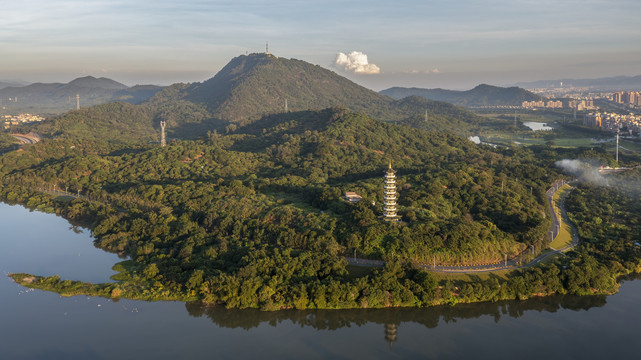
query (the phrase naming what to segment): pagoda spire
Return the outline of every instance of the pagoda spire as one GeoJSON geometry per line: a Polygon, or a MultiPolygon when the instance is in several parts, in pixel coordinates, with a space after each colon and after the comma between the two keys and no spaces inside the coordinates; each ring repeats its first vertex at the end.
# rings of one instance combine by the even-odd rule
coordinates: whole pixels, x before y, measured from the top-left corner
{"type": "Polygon", "coordinates": [[[398,221],[397,211],[396,207],[397,203],[396,182],[396,171],[392,168],[390,160],[388,169],[385,174],[384,193],[383,220],[388,221],[398,221]]]}

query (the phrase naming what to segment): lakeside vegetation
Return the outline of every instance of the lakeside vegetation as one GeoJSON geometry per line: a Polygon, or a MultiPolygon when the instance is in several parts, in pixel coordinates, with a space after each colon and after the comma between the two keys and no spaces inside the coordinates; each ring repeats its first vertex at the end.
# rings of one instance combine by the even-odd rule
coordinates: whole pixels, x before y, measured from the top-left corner
{"type": "MultiPolygon", "coordinates": [[[[545,192],[551,180],[561,176],[551,164],[563,157],[586,157],[608,161],[610,156],[598,149],[552,149],[548,147],[497,149],[477,145],[456,136],[383,123],[336,108],[322,111],[287,114],[285,119],[268,117],[224,135],[212,131],[206,141],[175,141],[165,148],[60,138],[29,146],[0,158],[3,200],[58,214],[91,228],[99,248],[129,256],[134,261],[120,268],[116,284],[84,284],[52,277],[42,278],[25,274],[12,275],[20,284],[70,295],[82,294],[152,300],[196,300],[233,308],[309,308],[324,309],[401,306],[423,306],[525,298],[554,294],[608,294],[617,291],[616,276],[639,270],[639,252],[616,253],[616,262],[603,262],[601,252],[584,245],[567,256],[541,266],[497,275],[462,278],[435,275],[419,266],[437,257],[439,264],[502,260],[504,250],[515,254],[533,244],[541,252],[549,222],[545,215],[545,192]],[[376,219],[381,201],[382,171],[390,158],[399,174],[400,212],[406,223],[389,225],[376,219]],[[387,259],[387,266],[358,274],[343,258],[355,252],[360,256],[387,259]],[[53,187],[81,193],[88,198],[59,201],[38,190],[53,187]],[[365,199],[356,205],[346,204],[339,196],[345,191],[358,191],[365,199]]],[[[579,227],[586,225],[573,217],[579,227]]]]}
{"type": "MultiPolygon", "coordinates": [[[[611,219],[617,225],[604,234],[593,217],[596,200],[608,205],[612,200],[598,191],[582,185],[568,197],[572,220],[586,240],[572,252],[531,268],[480,276],[437,275],[426,270],[422,264],[457,265],[500,262],[533,251],[536,255],[548,249],[549,218],[545,192],[553,181],[568,176],[554,165],[560,159],[585,159],[602,164],[615,164],[608,147],[558,147],[560,132],[589,131],[567,124],[551,133],[535,133],[513,123],[511,115],[482,117],[451,104],[414,97],[395,100],[359,86],[318,66],[263,54],[236,57],[213,78],[203,83],[171,85],[140,105],[112,103],[72,112],[29,127],[45,136],[43,141],[0,156],[0,200],[63,216],[70,221],[90,228],[97,247],[132,259],[117,266],[116,283],[92,284],[26,274],[11,275],[19,283],[68,295],[83,294],[151,300],[196,300],[231,308],[300,309],[377,308],[395,306],[422,306],[516,299],[555,294],[609,294],[617,291],[617,276],[639,271],[640,256],[632,237],[610,238],[639,222],[634,202],[611,204],[599,219],[611,219]],[[382,175],[390,160],[397,171],[400,223],[385,223],[378,218],[382,211],[382,175]],[[511,138],[503,148],[474,144],[465,138],[479,131],[516,134],[541,140],[539,145],[521,147],[511,138]],[[346,256],[385,260],[385,267],[366,270],[347,265],[346,256]],[[167,121],[170,142],[165,148],[156,145],[159,120],[167,121]],[[340,195],[355,191],[363,197],[356,205],[345,202],[340,195]],[[60,197],[55,190],[64,190],[77,195],[60,197]],[[339,103],[359,113],[338,106],[318,110],[339,103]],[[286,98],[292,111],[282,109],[286,98]],[[618,223],[613,214],[626,220],[618,223]]],[[[630,151],[620,157],[621,164],[639,165],[639,157],[630,151]]]]}

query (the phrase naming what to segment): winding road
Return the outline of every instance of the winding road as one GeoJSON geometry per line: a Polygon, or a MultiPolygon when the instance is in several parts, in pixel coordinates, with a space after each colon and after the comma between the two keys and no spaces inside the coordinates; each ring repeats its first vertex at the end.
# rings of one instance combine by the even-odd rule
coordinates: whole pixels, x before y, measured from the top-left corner
{"type": "Polygon", "coordinates": [[[10,134],[19,141],[21,145],[28,144],[34,144],[40,141],[41,140],[39,135],[34,133],[30,133],[26,134],[10,134]]]}
{"type": "MultiPolygon", "coordinates": [[[[569,221],[564,205],[565,196],[574,188],[572,186],[569,191],[562,195],[559,203],[562,219],[571,227],[573,240],[572,244],[561,249],[545,252],[526,264],[522,264],[520,258],[520,254],[511,259],[506,259],[506,261],[496,263],[454,266],[449,265],[423,264],[422,267],[429,271],[455,273],[465,273],[488,272],[500,270],[508,270],[529,267],[538,264],[545,259],[556,254],[562,253],[578,245],[579,240],[577,228],[569,221]]],[[[558,235],[561,224],[554,210],[554,205],[553,201],[554,195],[561,187],[569,182],[562,180],[557,180],[552,185],[550,189],[546,192],[548,201],[550,217],[552,218],[552,222],[549,233],[552,241],[558,235]]],[[[386,264],[384,260],[375,260],[346,257],[348,264],[357,266],[376,267],[382,267],[386,264]]]]}

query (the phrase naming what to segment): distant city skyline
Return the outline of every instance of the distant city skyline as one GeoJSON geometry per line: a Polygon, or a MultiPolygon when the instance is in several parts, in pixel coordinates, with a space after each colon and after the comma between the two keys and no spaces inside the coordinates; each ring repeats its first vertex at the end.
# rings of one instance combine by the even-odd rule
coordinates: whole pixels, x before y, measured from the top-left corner
{"type": "Polygon", "coordinates": [[[519,0],[401,1],[311,1],[277,0],[269,3],[253,0],[225,1],[187,0],[183,1],[109,0],[24,0],[3,3],[0,13],[0,80],[21,80],[31,82],[66,82],[81,76],[107,77],[128,85],[203,81],[213,76],[234,56],[265,51],[265,41],[269,41],[270,52],[278,56],[303,60],[335,71],[366,87],[379,90],[394,86],[412,86],[430,88],[469,89],[481,83],[504,86],[519,82],[568,78],[593,78],[621,75],[641,75],[641,28],[638,24],[641,2],[634,0],[548,1],[519,0]]]}

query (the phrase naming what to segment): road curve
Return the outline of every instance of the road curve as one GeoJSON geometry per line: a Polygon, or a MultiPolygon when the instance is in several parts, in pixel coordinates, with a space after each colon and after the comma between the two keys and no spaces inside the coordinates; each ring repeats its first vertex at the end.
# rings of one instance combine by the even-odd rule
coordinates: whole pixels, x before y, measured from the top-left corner
{"type": "MultiPolygon", "coordinates": [[[[563,219],[569,224],[572,230],[573,241],[572,244],[561,249],[547,252],[540,255],[526,264],[520,264],[518,257],[503,262],[487,264],[452,266],[436,265],[429,265],[425,264],[421,265],[426,270],[435,272],[458,273],[469,273],[486,272],[524,268],[536,265],[548,257],[568,250],[578,245],[579,240],[577,228],[569,221],[564,206],[564,200],[566,195],[574,188],[572,187],[569,191],[564,194],[560,201],[559,205],[563,219]]],[[[553,198],[555,193],[564,185],[569,182],[562,180],[558,180],[553,183],[551,188],[546,192],[548,200],[549,210],[552,220],[550,232],[554,234],[553,238],[557,236],[560,223],[554,210],[553,198]]],[[[383,267],[386,261],[380,260],[362,259],[349,257],[345,257],[349,265],[372,267],[383,267]]]]}
{"type": "Polygon", "coordinates": [[[34,144],[40,141],[40,136],[34,133],[29,133],[27,134],[10,134],[19,141],[21,145],[28,144],[34,144]]]}

